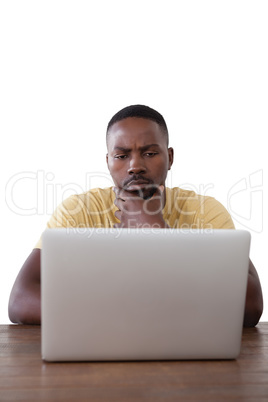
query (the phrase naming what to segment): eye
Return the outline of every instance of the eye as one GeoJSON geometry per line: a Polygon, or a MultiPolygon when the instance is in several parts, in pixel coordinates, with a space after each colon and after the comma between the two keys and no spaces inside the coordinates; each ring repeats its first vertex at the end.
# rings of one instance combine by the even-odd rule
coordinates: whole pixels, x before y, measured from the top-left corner
{"type": "Polygon", "coordinates": [[[155,152],[147,152],[146,151],[145,156],[150,157],[152,157],[158,154],[155,152]]]}
{"type": "Polygon", "coordinates": [[[121,160],[126,158],[128,156],[126,155],[115,155],[115,159],[117,159],[121,160]]]}

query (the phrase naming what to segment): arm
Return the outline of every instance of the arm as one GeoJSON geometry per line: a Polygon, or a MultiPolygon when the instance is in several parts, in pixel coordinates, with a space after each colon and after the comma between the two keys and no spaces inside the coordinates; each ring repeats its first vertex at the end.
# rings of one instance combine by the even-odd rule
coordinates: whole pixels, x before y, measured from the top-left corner
{"type": "MultiPolygon", "coordinates": [[[[121,191],[117,188],[114,189],[116,195],[115,204],[118,208],[115,214],[120,221],[120,224],[116,224],[115,227],[131,227],[130,223],[132,223],[134,227],[140,227],[144,224],[151,226],[155,224],[159,225],[159,227],[168,227],[164,222],[161,211],[161,208],[158,208],[158,213],[151,215],[144,214],[144,201],[140,197],[136,197],[133,195],[129,198],[129,194],[125,191],[121,191]],[[138,215],[132,215],[131,212],[138,210],[142,213],[138,215]]],[[[261,286],[257,272],[250,259],[249,264],[249,268],[244,319],[244,327],[254,327],[258,323],[263,311],[263,302],[261,286]]],[[[233,224],[229,215],[225,209],[220,205],[223,210],[222,214],[217,214],[217,218],[222,220],[216,224],[213,222],[216,227],[233,227],[233,224]]],[[[153,197],[150,202],[154,203],[158,199],[153,197]]],[[[209,201],[215,203],[215,199],[206,199],[209,201]]],[[[207,215],[209,219],[209,214],[207,214],[207,215]]]]}
{"type": "MultiPolygon", "coordinates": [[[[250,259],[249,261],[249,266],[247,288],[245,308],[244,319],[244,327],[254,327],[258,323],[263,311],[263,302],[262,291],[260,281],[256,270],[250,259]]],[[[206,197],[205,202],[203,207],[205,210],[205,224],[211,225],[213,228],[230,229],[234,229],[234,225],[230,215],[224,207],[217,201],[211,197],[206,197]]]]}
{"type": "Polygon", "coordinates": [[[36,248],[32,252],[27,259],[21,269],[16,279],[10,294],[9,305],[8,307],[9,317],[12,322],[22,324],[41,324],[41,311],[40,288],[40,258],[41,250],[36,248]]]}
{"type": "Polygon", "coordinates": [[[244,319],[244,327],[254,327],[258,323],[263,311],[263,301],[261,285],[259,279],[257,272],[253,264],[250,259],[249,264],[249,270],[247,288],[246,299],[244,319]]]}

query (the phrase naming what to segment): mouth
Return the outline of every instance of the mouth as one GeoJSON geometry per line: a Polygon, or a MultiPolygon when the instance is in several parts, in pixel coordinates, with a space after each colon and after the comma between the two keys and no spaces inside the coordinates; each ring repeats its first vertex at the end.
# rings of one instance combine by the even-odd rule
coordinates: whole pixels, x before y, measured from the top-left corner
{"type": "Polygon", "coordinates": [[[131,180],[126,186],[128,191],[134,191],[142,189],[148,188],[150,185],[149,181],[139,179],[137,180],[131,180]]]}

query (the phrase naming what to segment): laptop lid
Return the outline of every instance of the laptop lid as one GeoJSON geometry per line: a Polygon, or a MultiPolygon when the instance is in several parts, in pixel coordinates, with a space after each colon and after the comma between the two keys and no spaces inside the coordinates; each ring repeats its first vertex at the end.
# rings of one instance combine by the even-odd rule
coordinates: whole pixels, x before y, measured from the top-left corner
{"type": "Polygon", "coordinates": [[[48,361],[186,359],[229,359],[238,357],[240,349],[248,271],[250,238],[249,232],[238,230],[216,230],[142,229],[50,229],[44,232],[41,259],[42,345],[42,358],[48,361]]]}

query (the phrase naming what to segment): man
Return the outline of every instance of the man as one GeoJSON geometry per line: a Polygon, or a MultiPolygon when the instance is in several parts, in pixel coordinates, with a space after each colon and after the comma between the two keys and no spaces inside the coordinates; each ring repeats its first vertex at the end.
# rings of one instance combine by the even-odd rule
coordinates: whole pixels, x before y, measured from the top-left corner
{"type": "MultiPolygon", "coordinates": [[[[168,132],[166,124],[162,116],[156,111],[146,106],[136,105],[124,108],[115,115],[108,124],[107,133],[107,153],[106,157],[108,168],[115,184],[115,188],[95,189],[79,195],[71,196],[58,207],[48,223],[48,228],[61,227],[150,227],[167,228],[171,227],[182,228],[223,228],[230,229],[234,228],[232,220],[225,208],[212,197],[199,196],[193,192],[175,188],[171,189],[165,187],[166,176],[173,163],[173,149],[168,146],[168,132]]],[[[40,255],[41,241],[39,241],[20,271],[12,289],[9,302],[9,317],[12,322],[28,324],[41,324],[40,295],[40,255]]],[[[244,326],[255,326],[258,322],[262,313],[263,305],[261,285],[256,270],[250,260],[244,320],[244,326]]]]}

